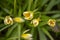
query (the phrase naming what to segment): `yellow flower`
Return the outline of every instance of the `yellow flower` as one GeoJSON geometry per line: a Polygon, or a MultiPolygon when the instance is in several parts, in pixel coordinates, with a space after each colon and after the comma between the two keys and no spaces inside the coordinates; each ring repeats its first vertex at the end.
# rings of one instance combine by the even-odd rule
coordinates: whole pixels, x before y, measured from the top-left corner
{"type": "Polygon", "coordinates": [[[23,21],[25,20],[20,17],[16,17],[15,16],[14,21],[20,23],[25,22],[23,21]]]}
{"type": "Polygon", "coordinates": [[[52,19],[49,19],[48,21],[48,25],[52,27],[54,27],[56,24],[56,20],[52,19]]]}
{"type": "Polygon", "coordinates": [[[34,19],[31,21],[31,25],[32,23],[34,27],[38,26],[39,22],[40,21],[41,21],[39,17],[38,19],[34,19]]]}
{"type": "Polygon", "coordinates": [[[27,11],[23,13],[24,17],[26,20],[30,20],[33,19],[33,12],[29,11],[27,11]]]}
{"type": "Polygon", "coordinates": [[[28,33],[25,32],[27,32],[31,29],[27,29],[29,30],[25,30],[22,34],[21,37],[26,40],[32,40],[32,34],[28,33]]]}
{"type": "Polygon", "coordinates": [[[21,37],[27,40],[32,40],[32,34],[22,34],[22,36],[21,37]]]}
{"type": "Polygon", "coordinates": [[[5,25],[10,24],[12,25],[13,24],[13,20],[10,16],[6,16],[4,20],[4,23],[5,25]]]}

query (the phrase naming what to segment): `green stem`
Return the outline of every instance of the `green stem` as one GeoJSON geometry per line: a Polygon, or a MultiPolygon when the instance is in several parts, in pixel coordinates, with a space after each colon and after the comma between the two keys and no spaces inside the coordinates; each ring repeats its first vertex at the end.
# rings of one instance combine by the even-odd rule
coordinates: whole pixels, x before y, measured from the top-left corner
{"type": "Polygon", "coordinates": [[[14,0],[14,16],[16,13],[16,0],[14,0]]]}
{"type": "Polygon", "coordinates": [[[18,24],[18,40],[21,40],[21,24],[18,24]]]}

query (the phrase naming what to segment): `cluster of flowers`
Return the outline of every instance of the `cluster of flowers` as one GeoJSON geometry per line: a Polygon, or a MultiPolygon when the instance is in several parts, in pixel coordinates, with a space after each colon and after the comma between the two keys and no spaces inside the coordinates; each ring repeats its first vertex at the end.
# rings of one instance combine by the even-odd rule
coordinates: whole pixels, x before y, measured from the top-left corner
{"type": "MultiPolygon", "coordinates": [[[[35,19],[32,18],[34,17],[34,13],[32,11],[27,11],[23,13],[24,19],[20,17],[11,18],[10,16],[7,16],[5,17],[4,22],[5,25],[7,25],[7,24],[11,24],[12,26],[13,22],[21,23],[24,22],[25,20],[32,20],[31,23],[34,27],[37,27],[39,25],[39,21],[41,21],[41,19],[39,17],[35,19]],[[26,19],[24,20],[24,19],[26,19]]],[[[27,40],[32,40],[32,34],[29,34],[29,33],[28,34],[27,33],[24,33],[22,34],[22,38],[27,39],[27,40]]],[[[49,26],[54,27],[56,23],[56,20],[53,19],[49,19],[47,23],[49,26]]]]}

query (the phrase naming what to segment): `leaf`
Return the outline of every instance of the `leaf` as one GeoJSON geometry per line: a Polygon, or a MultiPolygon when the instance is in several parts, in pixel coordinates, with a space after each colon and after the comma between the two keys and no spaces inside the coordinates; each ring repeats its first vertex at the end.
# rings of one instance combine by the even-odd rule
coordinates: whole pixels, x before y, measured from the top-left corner
{"type": "Polygon", "coordinates": [[[17,8],[16,3],[17,5],[16,1],[18,0],[14,0],[14,17],[16,14],[16,9],[17,11],[16,6],[17,8]]]}
{"type": "Polygon", "coordinates": [[[0,29],[6,26],[7,25],[1,24],[0,25],[0,29]]]}
{"type": "Polygon", "coordinates": [[[46,22],[51,18],[49,16],[43,15],[42,14],[41,19],[42,21],[46,22]]]}
{"type": "Polygon", "coordinates": [[[10,37],[12,38],[8,38],[7,40],[15,40],[19,37],[10,37]]]}
{"type": "Polygon", "coordinates": [[[36,28],[32,27],[31,32],[31,33],[33,37],[33,39],[31,40],[36,40],[37,38],[37,33],[36,28]]]}
{"type": "Polygon", "coordinates": [[[54,18],[59,18],[60,16],[60,14],[56,14],[50,17],[54,18]]]}
{"type": "Polygon", "coordinates": [[[32,36],[34,33],[34,27],[32,27],[31,32],[32,36]]]}
{"type": "Polygon", "coordinates": [[[58,22],[60,22],[60,19],[55,20],[58,22]]]}
{"type": "Polygon", "coordinates": [[[16,29],[17,24],[15,24],[7,31],[6,36],[7,37],[9,37],[12,33],[14,29],[15,27],[16,29]]]}
{"type": "Polygon", "coordinates": [[[21,40],[21,26],[22,28],[21,24],[18,24],[18,40],[21,40]]]}
{"type": "Polygon", "coordinates": [[[51,10],[51,9],[55,4],[55,0],[51,0],[46,9],[44,10],[47,11],[51,10]]]}
{"type": "Polygon", "coordinates": [[[39,26],[41,27],[47,24],[47,22],[40,22],[39,26]]]}
{"type": "Polygon", "coordinates": [[[51,40],[55,40],[53,38],[48,31],[44,28],[42,28],[42,30],[50,39],[51,40]]]}
{"type": "Polygon", "coordinates": [[[33,1],[34,0],[28,0],[28,11],[30,11],[30,9],[32,5],[31,5],[33,1]]]}
{"type": "Polygon", "coordinates": [[[5,8],[1,8],[7,13],[10,14],[9,10],[5,8]]]}
{"type": "Polygon", "coordinates": [[[39,37],[40,40],[47,40],[46,36],[45,35],[40,28],[41,27],[38,27],[39,37]]]}
{"type": "Polygon", "coordinates": [[[16,26],[13,30],[13,28],[10,30],[11,34],[9,33],[5,36],[7,36],[7,38],[4,39],[7,40],[14,40],[18,39],[18,34],[17,30],[18,32],[17,28],[17,24],[16,26]],[[12,29],[12,33],[11,31],[12,29]],[[8,36],[9,36],[10,37],[8,37],[8,36]]]}
{"type": "Polygon", "coordinates": [[[60,3],[60,1],[59,0],[55,1],[57,0],[51,0],[46,9],[44,10],[46,11],[50,11],[52,8],[54,6],[59,3],[60,3]]]}
{"type": "Polygon", "coordinates": [[[37,6],[37,4],[38,0],[35,0],[33,4],[31,9],[34,10],[37,6]]]}
{"type": "Polygon", "coordinates": [[[37,28],[34,28],[34,30],[33,34],[34,32],[33,36],[33,40],[37,40],[37,37],[38,33],[37,28]]]}
{"type": "Polygon", "coordinates": [[[21,6],[19,9],[18,16],[21,17],[21,10],[22,12],[21,8],[21,6]]]}
{"type": "Polygon", "coordinates": [[[11,26],[12,25],[8,25],[0,29],[0,32],[7,28],[11,26]]]}
{"type": "Polygon", "coordinates": [[[23,11],[25,11],[28,5],[28,4],[27,0],[25,0],[24,6],[23,7],[23,11]]]}
{"type": "Polygon", "coordinates": [[[59,15],[60,11],[58,10],[57,11],[53,11],[43,12],[40,13],[44,14],[54,14],[58,13],[59,15]]]}
{"type": "Polygon", "coordinates": [[[39,4],[37,8],[38,10],[42,8],[49,0],[39,0],[38,4],[39,4]]]}

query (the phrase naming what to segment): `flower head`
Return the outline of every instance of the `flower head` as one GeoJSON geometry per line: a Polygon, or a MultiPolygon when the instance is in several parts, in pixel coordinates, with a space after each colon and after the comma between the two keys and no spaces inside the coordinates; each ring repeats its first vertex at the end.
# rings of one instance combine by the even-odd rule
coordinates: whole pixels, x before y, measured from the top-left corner
{"type": "Polygon", "coordinates": [[[32,40],[32,34],[28,33],[25,32],[27,32],[31,29],[27,29],[29,30],[25,30],[22,34],[21,37],[24,39],[28,40],[32,40]]]}
{"type": "Polygon", "coordinates": [[[27,11],[23,13],[24,17],[26,20],[30,20],[33,19],[33,12],[29,11],[27,11]]]}
{"type": "Polygon", "coordinates": [[[54,27],[56,24],[56,20],[52,19],[49,19],[48,21],[48,25],[52,27],[54,27]]]}
{"type": "Polygon", "coordinates": [[[9,24],[13,24],[13,20],[10,16],[6,16],[4,20],[4,24],[7,24],[5,25],[9,24]]]}
{"type": "Polygon", "coordinates": [[[34,19],[31,21],[31,25],[32,23],[34,27],[38,26],[39,22],[40,21],[41,21],[39,17],[38,19],[34,19]]]}
{"type": "Polygon", "coordinates": [[[27,40],[32,40],[32,34],[22,34],[22,36],[21,37],[27,40]]]}
{"type": "Polygon", "coordinates": [[[15,16],[14,21],[20,23],[25,22],[23,21],[25,20],[20,17],[16,17],[15,16]]]}

